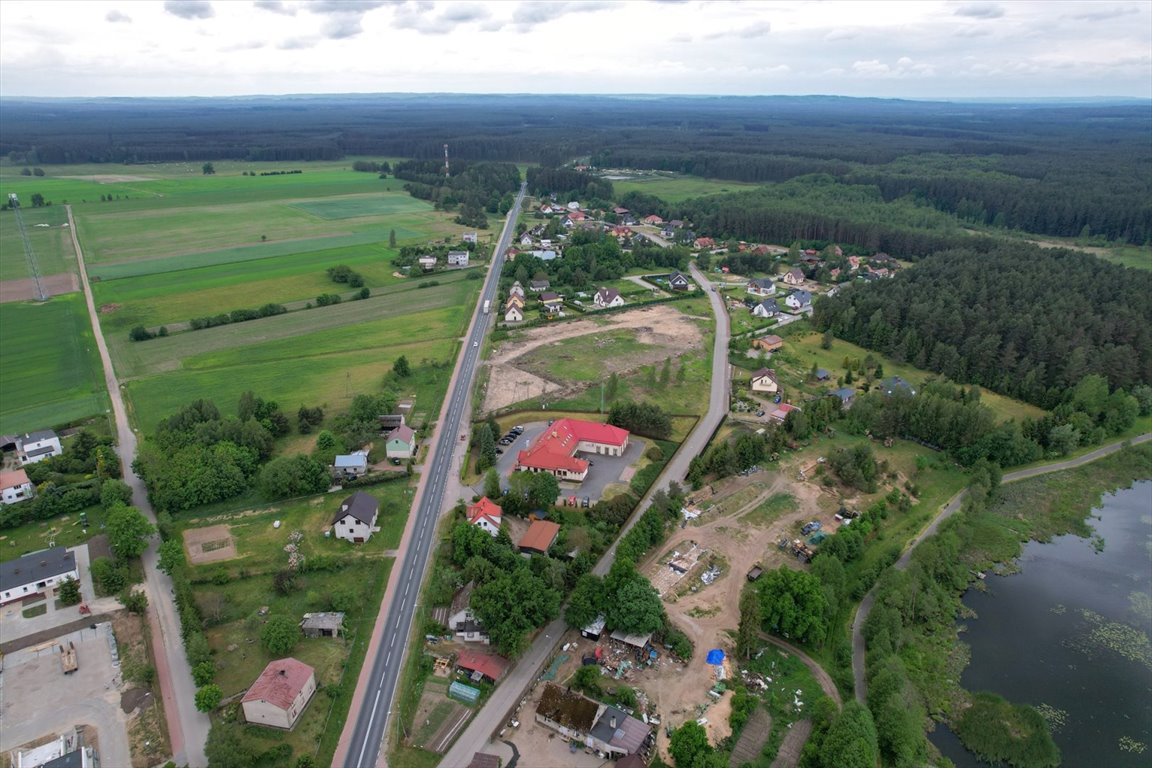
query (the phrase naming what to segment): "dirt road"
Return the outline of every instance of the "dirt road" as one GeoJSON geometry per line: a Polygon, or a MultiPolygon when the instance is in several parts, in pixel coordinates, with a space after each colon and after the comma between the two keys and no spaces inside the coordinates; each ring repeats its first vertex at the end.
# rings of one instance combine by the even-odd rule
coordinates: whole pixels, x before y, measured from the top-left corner
{"type": "MultiPolygon", "coordinates": [[[[1003,474],[1002,483],[1010,483],[1041,475],[1079,467],[1121,450],[1127,442],[1138,444],[1152,440],[1152,433],[1139,436],[1128,441],[1120,441],[1099,448],[1075,458],[1003,474]]],[[[858,608],[852,626],[852,661],[856,701],[865,703],[867,695],[867,683],[865,665],[865,646],[862,630],[874,604],[876,586],[865,595],[858,608]]],[[[904,552],[893,567],[903,571],[909,565],[912,552],[921,541],[937,532],[941,524],[960,509],[966,491],[962,491],[949,500],[926,527],[908,543],[904,552]]]]}
{"type": "MultiPolygon", "coordinates": [[[[172,585],[170,578],[157,568],[158,537],[153,537],[143,557],[146,590],[149,602],[148,613],[154,655],[175,763],[200,768],[208,764],[204,751],[210,723],[207,715],[194,708],[195,687],[184,651],[179,622],[171,599],[172,585]]],[[[133,504],[154,524],[155,518],[144,485],[131,466],[137,451],[137,437],[129,422],[120,387],[115,374],[100,323],[70,206],[65,206],[90,320],[102,363],[106,386],[110,396],[117,433],[118,451],[124,480],[132,489],[133,504]]]]}

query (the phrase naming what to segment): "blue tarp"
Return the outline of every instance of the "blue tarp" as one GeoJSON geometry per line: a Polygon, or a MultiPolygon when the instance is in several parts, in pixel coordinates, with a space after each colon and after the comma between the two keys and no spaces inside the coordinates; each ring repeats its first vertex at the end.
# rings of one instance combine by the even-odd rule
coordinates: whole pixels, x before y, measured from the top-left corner
{"type": "Polygon", "coordinates": [[[709,665],[720,665],[723,663],[725,655],[722,649],[713,649],[708,652],[706,660],[709,665]]]}

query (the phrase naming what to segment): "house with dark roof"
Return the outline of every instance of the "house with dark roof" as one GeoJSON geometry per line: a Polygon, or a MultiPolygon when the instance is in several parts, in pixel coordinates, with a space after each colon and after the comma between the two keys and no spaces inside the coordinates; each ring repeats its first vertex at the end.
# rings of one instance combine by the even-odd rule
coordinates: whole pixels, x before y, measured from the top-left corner
{"type": "Polygon", "coordinates": [[[334,517],[332,525],[335,537],[355,543],[362,543],[367,541],[375,530],[379,509],[379,502],[375,497],[363,492],[356,492],[342,502],[334,517]]]}
{"type": "Polygon", "coordinates": [[[831,377],[831,373],[828,369],[822,368],[817,368],[815,373],[816,381],[828,381],[831,377]]]}
{"type": "Polygon", "coordinates": [[[550,286],[550,281],[546,279],[541,279],[537,280],[529,280],[529,291],[537,293],[547,290],[550,286]]]}
{"type": "Polygon", "coordinates": [[[808,291],[802,290],[796,290],[787,295],[784,300],[786,306],[794,310],[801,310],[810,306],[812,302],[812,296],[808,291]]]}
{"type": "Polygon", "coordinates": [[[677,291],[686,291],[690,289],[691,285],[690,279],[682,273],[677,270],[669,275],[668,282],[672,290],[677,291]]]}
{"type": "Polygon", "coordinates": [[[539,299],[545,311],[550,314],[561,313],[563,306],[563,299],[558,293],[547,291],[540,294],[539,299]]]}
{"type": "Polygon", "coordinates": [[[25,555],[17,559],[0,563],[0,605],[15,601],[34,594],[41,593],[53,588],[68,579],[79,579],[79,574],[74,553],[62,546],[25,555]]]}
{"type": "Polygon", "coordinates": [[[316,690],[316,681],[314,671],[312,667],[293,658],[286,658],[270,662],[242,698],[242,707],[246,722],[287,730],[293,727],[307,706],[316,690]]]}
{"type": "Polygon", "coordinates": [[[549,682],[546,685],[536,709],[536,721],[568,738],[583,743],[584,739],[596,724],[596,717],[599,708],[597,704],[576,692],[549,682]]]}
{"type": "Polygon", "coordinates": [[[596,308],[611,308],[624,306],[625,302],[619,291],[613,288],[602,287],[593,295],[593,303],[596,308]]]}
{"type": "Polygon", "coordinates": [[[833,391],[830,394],[839,398],[840,399],[842,408],[847,409],[853,404],[857,391],[854,387],[845,387],[833,391]]]}
{"type": "Polygon", "coordinates": [[[628,447],[629,431],[611,425],[574,419],[561,419],[556,421],[541,434],[529,448],[519,451],[515,469],[536,472],[550,472],[559,479],[580,482],[586,478],[589,465],[588,461],[577,457],[576,453],[589,453],[598,455],[621,456],[628,447]]]}
{"type": "Polygon", "coordinates": [[[886,395],[903,394],[911,396],[915,395],[916,391],[910,383],[898,376],[895,376],[884,379],[880,384],[880,389],[886,395]]]}
{"type": "Polygon", "coordinates": [[[519,542],[518,547],[521,554],[529,556],[536,554],[546,555],[549,549],[555,541],[560,531],[560,525],[554,522],[539,519],[532,522],[527,531],[519,542]]]}
{"type": "Polygon", "coordinates": [[[778,303],[773,298],[754,303],[751,309],[751,314],[756,317],[765,318],[771,318],[780,314],[780,309],[778,303]]]}
{"type": "Polygon", "coordinates": [[[746,285],[746,292],[756,296],[770,296],[775,294],[776,290],[776,283],[770,278],[755,278],[748,281],[746,285]]]}
{"type": "Polygon", "coordinates": [[[786,273],[783,278],[783,282],[789,285],[798,286],[803,284],[805,278],[803,272],[798,268],[793,268],[786,273]]]}
{"type": "Polygon", "coordinates": [[[606,704],[599,713],[596,722],[586,737],[585,745],[612,758],[616,758],[638,753],[650,731],[650,726],[628,715],[616,707],[606,704]]]}
{"type": "Polygon", "coordinates": [[[62,446],[59,436],[52,430],[41,430],[19,436],[16,441],[16,447],[19,460],[21,464],[25,465],[38,462],[48,458],[62,454],[62,446]]]}
{"type": "Polygon", "coordinates": [[[300,626],[304,635],[309,638],[332,637],[338,637],[343,629],[344,612],[316,612],[303,614],[300,626]]]}
{"type": "Polygon", "coordinates": [[[474,614],[470,606],[470,597],[476,586],[474,581],[470,581],[455,593],[448,611],[447,627],[463,642],[476,642],[488,645],[491,639],[474,614]]]}

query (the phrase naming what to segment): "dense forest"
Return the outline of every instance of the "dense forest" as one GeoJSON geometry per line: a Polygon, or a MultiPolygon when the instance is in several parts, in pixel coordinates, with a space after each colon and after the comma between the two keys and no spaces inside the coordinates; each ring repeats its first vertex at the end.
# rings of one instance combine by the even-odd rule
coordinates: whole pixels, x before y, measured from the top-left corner
{"type": "Polygon", "coordinates": [[[958,382],[974,383],[1049,409],[1062,402],[1067,391],[1090,374],[1102,375],[1113,389],[1152,383],[1152,303],[1148,299],[1152,286],[1147,272],[1116,266],[1082,253],[1040,248],[1026,244],[1003,243],[980,254],[964,249],[937,252],[923,259],[915,269],[901,271],[895,279],[851,288],[816,303],[813,320],[819,330],[831,329],[837,336],[944,375],[958,382]]]}
{"type": "Polygon", "coordinates": [[[412,196],[433,202],[439,209],[452,210],[459,206],[458,224],[483,228],[488,226],[486,213],[503,214],[511,208],[520,185],[519,171],[515,165],[507,163],[479,162],[458,162],[450,167],[446,176],[442,162],[428,160],[401,161],[395,165],[394,172],[396,177],[407,181],[405,188],[412,196]]]}
{"type": "MultiPolygon", "coordinates": [[[[579,157],[600,168],[622,167],[669,170],[706,177],[755,182],[780,182],[806,175],[825,174],[842,184],[874,187],[885,202],[909,198],[968,222],[1063,236],[1097,235],[1140,244],[1152,239],[1152,149],[1147,140],[1152,124],[1148,103],[973,104],[825,97],[671,97],[402,95],[398,94],[191,99],[5,100],[0,154],[24,165],[88,162],[136,163],[236,159],[259,161],[329,160],[352,156],[406,157],[438,163],[447,142],[456,160],[537,162],[549,170],[579,157]]],[[[542,182],[557,192],[579,189],[553,180],[542,182]]]]}

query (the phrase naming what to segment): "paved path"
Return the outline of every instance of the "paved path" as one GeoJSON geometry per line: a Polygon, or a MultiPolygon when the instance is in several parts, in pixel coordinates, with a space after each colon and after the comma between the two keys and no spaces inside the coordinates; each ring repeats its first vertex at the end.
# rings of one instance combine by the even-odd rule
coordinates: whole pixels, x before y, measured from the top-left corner
{"type": "MultiPolygon", "coordinates": [[[[210,725],[209,717],[194,708],[195,687],[184,651],[179,622],[171,599],[172,587],[170,578],[157,569],[158,537],[154,537],[142,558],[145,571],[145,588],[149,601],[148,617],[153,650],[174,760],[177,764],[197,768],[208,766],[204,750],[210,725]]],[[[111,401],[117,433],[118,450],[124,481],[131,487],[133,504],[154,524],[155,518],[144,484],[130,466],[137,452],[137,437],[129,422],[123,398],[99,320],[71,207],[66,205],[69,225],[91,323],[103,367],[105,382],[111,401]]]]}
{"type": "MultiPolygon", "coordinates": [[[[568,626],[559,617],[539,632],[534,642],[513,666],[504,679],[439,764],[448,768],[467,765],[475,752],[482,751],[526,692],[552,654],[568,626]]],[[[657,490],[666,489],[674,481],[684,481],[691,460],[703,450],[728,412],[730,387],[728,358],[729,325],[727,313],[718,294],[709,290],[706,278],[692,265],[692,276],[710,299],[717,320],[709,410],[678,450],[663,472],[637,506],[636,511],[620,532],[617,541],[635,524],[657,490]]],[[[592,571],[602,576],[609,571],[615,557],[617,543],[613,544],[592,571]]]]}
{"type": "MultiPolygon", "coordinates": [[[[1079,467],[1121,450],[1127,443],[1138,444],[1152,440],[1152,433],[1141,435],[1130,440],[1120,441],[1101,447],[1075,458],[1006,473],[1002,478],[1002,484],[1014,482],[1041,475],[1079,467]]],[[[874,604],[876,584],[865,596],[858,607],[852,625],[852,663],[856,700],[866,704],[867,686],[865,663],[866,650],[862,630],[874,604]]],[[[966,491],[957,492],[925,528],[907,544],[903,553],[893,566],[900,571],[906,569],[910,563],[912,552],[924,539],[935,534],[942,523],[954,514],[961,508],[966,491]]]]}

